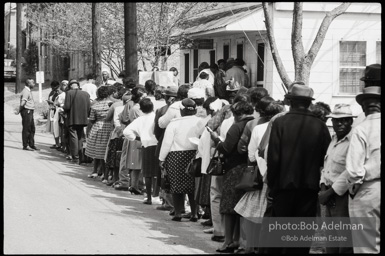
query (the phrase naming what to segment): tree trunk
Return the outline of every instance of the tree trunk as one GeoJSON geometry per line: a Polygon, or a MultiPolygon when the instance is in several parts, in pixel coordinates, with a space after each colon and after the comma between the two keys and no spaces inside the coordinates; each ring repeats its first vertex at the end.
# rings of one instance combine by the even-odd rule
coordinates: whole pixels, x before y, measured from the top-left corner
{"type": "Polygon", "coordinates": [[[135,81],[138,81],[138,69],[137,64],[138,60],[137,55],[137,25],[136,2],[124,2],[124,19],[125,41],[125,68],[126,76],[134,78],[135,81]]]}
{"type": "Polygon", "coordinates": [[[101,56],[100,27],[101,29],[100,22],[100,3],[92,3],[92,41],[93,63],[93,72],[95,76],[95,83],[97,86],[101,85],[102,81],[101,70],[101,56]]]}
{"type": "MultiPolygon", "coordinates": [[[[21,3],[17,3],[17,14],[16,18],[17,22],[17,37],[16,60],[16,83],[15,92],[16,94],[20,92],[21,92],[22,88],[21,81],[22,71],[21,67],[22,49],[22,32],[21,28],[22,24],[21,19],[22,8],[23,4],[21,3]]],[[[11,13],[8,14],[11,16],[11,13]]]]}

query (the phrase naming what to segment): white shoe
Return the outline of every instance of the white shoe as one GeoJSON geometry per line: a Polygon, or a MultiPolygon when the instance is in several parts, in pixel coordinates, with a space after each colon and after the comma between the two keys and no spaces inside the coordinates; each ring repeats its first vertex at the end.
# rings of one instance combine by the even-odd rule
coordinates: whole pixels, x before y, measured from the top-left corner
{"type": "Polygon", "coordinates": [[[203,230],[204,233],[209,234],[213,234],[214,230],[214,228],[211,228],[203,230]]]}
{"type": "Polygon", "coordinates": [[[158,204],[162,205],[162,201],[160,200],[159,196],[157,197],[152,197],[152,203],[154,204],[158,204]]]}

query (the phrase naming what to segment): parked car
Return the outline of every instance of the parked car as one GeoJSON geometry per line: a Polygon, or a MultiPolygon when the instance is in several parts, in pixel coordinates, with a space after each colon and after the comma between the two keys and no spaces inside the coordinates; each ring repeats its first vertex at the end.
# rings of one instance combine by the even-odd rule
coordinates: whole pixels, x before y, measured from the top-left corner
{"type": "Polygon", "coordinates": [[[10,79],[15,80],[16,78],[16,64],[15,60],[9,59],[4,59],[4,79],[10,79]]]}

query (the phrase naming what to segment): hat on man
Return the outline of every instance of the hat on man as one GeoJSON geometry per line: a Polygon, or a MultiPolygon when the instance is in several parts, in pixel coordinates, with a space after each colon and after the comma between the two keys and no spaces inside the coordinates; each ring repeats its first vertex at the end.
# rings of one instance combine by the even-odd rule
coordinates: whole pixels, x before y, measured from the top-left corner
{"type": "Polygon", "coordinates": [[[369,98],[376,98],[380,99],[381,97],[381,87],[379,86],[373,86],[369,87],[363,88],[363,90],[362,94],[358,94],[356,97],[356,101],[361,105],[362,105],[363,100],[369,98]]]}
{"type": "Polygon", "coordinates": [[[359,80],[366,81],[381,81],[381,64],[374,64],[366,66],[365,73],[364,77],[363,77],[359,80]]]}
{"type": "Polygon", "coordinates": [[[68,87],[71,87],[71,85],[76,83],[80,89],[80,85],[79,82],[75,79],[73,79],[69,81],[68,87]]]}
{"type": "Polygon", "coordinates": [[[183,110],[188,110],[192,111],[196,109],[196,104],[193,100],[189,98],[186,98],[182,100],[180,104],[180,109],[183,110]]]}
{"type": "Polygon", "coordinates": [[[332,113],[331,114],[326,116],[326,117],[331,118],[340,118],[353,117],[357,117],[352,114],[352,111],[349,104],[336,104],[332,113]]]}
{"type": "Polygon", "coordinates": [[[177,97],[177,95],[178,87],[174,86],[168,86],[164,92],[162,94],[166,96],[177,97]]]}
{"type": "Polygon", "coordinates": [[[68,80],[62,80],[61,83],[66,84],[68,84],[68,80]]]}
{"type": "Polygon", "coordinates": [[[196,88],[192,88],[188,90],[188,98],[193,99],[197,99],[206,97],[205,96],[205,91],[203,89],[195,87],[196,88]]]}
{"type": "Polygon", "coordinates": [[[288,92],[285,96],[285,98],[292,99],[299,99],[314,100],[314,98],[312,98],[314,94],[314,93],[313,89],[305,85],[298,83],[293,83],[290,87],[288,92]]]}

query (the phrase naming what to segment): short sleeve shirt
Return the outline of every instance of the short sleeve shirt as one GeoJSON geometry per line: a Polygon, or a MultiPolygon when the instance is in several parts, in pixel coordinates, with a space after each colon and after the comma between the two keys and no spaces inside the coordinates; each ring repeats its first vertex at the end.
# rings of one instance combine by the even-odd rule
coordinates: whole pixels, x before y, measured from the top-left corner
{"type": "Polygon", "coordinates": [[[25,103],[24,108],[28,109],[33,110],[35,109],[35,105],[34,100],[32,96],[32,93],[28,87],[24,87],[24,88],[21,93],[20,100],[20,105],[24,99],[26,101],[26,105],[25,103]]]}

